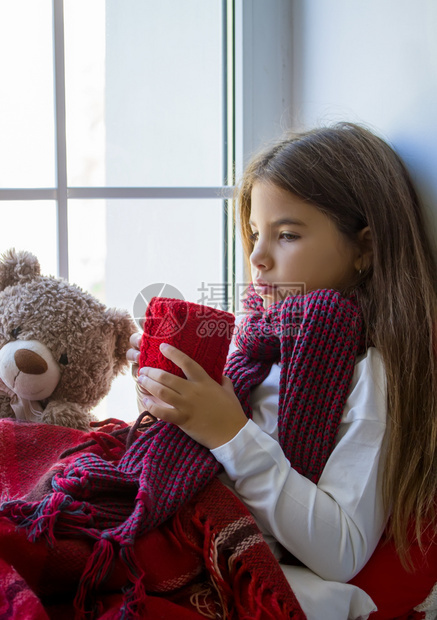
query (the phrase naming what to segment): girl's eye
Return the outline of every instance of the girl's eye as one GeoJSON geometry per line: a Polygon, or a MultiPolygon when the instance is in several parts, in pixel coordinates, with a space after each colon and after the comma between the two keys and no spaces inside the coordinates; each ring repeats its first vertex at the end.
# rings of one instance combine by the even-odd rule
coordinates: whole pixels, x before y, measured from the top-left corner
{"type": "Polygon", "coordinates": [[[250,241],[254,242],[253,243],[258,240],[258,233],[256,232],[252,232],[249,237],[250,241]]]}
{"type": "Polygon", "coordinates": [[[21,333],[22,329],[21,327],[17,327],[13,329],[10,334],[13,339],[17,339],[19,334],[21,333]]]}
{"type": "Polygon", "coordinates": [[[286,240],[287,241],[293,241],[299,238],[299,236],[293,233],[283,232],[280,234],[281,238],[286,240]]]}

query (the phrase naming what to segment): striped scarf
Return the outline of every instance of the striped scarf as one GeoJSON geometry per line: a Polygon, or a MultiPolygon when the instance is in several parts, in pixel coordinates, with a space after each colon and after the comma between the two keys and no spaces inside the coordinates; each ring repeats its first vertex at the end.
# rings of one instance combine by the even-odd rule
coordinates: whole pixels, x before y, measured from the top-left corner
{"type": "Polygon", "coordinates": [[[278,431],[279,443],[293,468],[316,483],[333,448],[349,390],[357,354],[363,350],[362,321],[360,312],[353,300],[343,297],[335,290],[319,290],[308,294],[289,297],[263,311],[259,305],[260,298],[254,294],[249,297],[248,305],[251,310],[239,325],[235,333],[236,351],[229,357],[224,373],[233,381],[234,389],[247,416],[252,417],[250,402],[251,389],[262,382],[269,375],[273,362],[281,363],[278,414],[278,431]]]}
{"type": "MultiPolygon", "coordinates": [[[[175,425],[157,421],[129,446],[120,460],[112,462],[90,452],[83,452],[51,479],[51,491],[38,501],[12,500],[2,503],[0,513],[26,528],[30,541],[45,537],[51,544],[57,536],[86,537],[96,541],[82,577],[76,600],[77,608],[83,611],[88,607],[88,595],[105,580],[113,565],[114,553],[118,550],[127,567],[129,580],[122,617],[134,617],[146,597],[141,582],[142,573],[133,550],[134,542],[140,535],[157,527],[175,513],[212,480],[221,467],[207,449],[194,441],[175,425]]],[[[333,447],[346,400],[361,339],[361,316],[355,304],[338,293],[326,290],[287,299],[270,307],[267,311],[254,310],[244,319],[236,334],[237,351],[231,355],[225,367],[246,414],[251,417],[249,398],[251,388],[263,381],[275,361],[281,361],[278,422],[280,443],[292,466],[316,483],[333,447]]]]}

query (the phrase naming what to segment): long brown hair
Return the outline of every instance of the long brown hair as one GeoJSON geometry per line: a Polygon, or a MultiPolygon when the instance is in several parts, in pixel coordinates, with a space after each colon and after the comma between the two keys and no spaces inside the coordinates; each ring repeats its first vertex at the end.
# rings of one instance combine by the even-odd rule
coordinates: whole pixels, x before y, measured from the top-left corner
{"type": "Polygon", "coordinates": [[[418,542],[426,525],[436,526],[435,504],[437,485],[437,414],[435,360],[435,327],[437,303],[437,272],[434,252],[427,234],[423,211],[409,174],[399,156],[386,142],[363,127],[350,123],[341,123],[336,125],[289,136],[257,155],[247,167],[237,193],[242,237],[246,255],[252,252],[249,222],[251,206],[251,191],[255,181],[267,181],[311,203],[333,219],[339,230],[351,240],[355,240],[359,231],[369,225],[372,237],[373,262],[353,285],[353,291],[360,303],[369,339],[380,352],[384,361],[387,380],[387,407],[389,419],[389,440],[384,478],[384,496],[387,510],[391,512],[390,533],[394,538],[398,552],[404,562],[408,561],[409,527],[413,522],[418,542]]]}

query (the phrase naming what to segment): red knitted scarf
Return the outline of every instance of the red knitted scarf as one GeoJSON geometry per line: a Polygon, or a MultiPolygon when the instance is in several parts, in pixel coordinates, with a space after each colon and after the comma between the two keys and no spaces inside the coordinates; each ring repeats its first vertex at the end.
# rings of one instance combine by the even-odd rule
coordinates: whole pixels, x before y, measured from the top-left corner
{"type": "Polygon", "coordinates": [[[361,313],[354,302],[333,290],[319,290],[308,294],[290,297],[271,306],[264,312],[260,307],[260,298],[253,293],[247,303],[252,310],[239,325],[235,335],[237,350],[230,357],[225,368],[225,374],[232,380],[235,391],[248,417],[252,415],[249,400],[251,389],[263,381],[269,373],[274,362],[281,362],[279,394],[278,426],[279,442],[292,467],[316,483],[333,448],[349,390],[357,353],[363,349],[361,313]]]}
{"type": "MultiPolygon", "coordinates": [[[[12,500],[1,505],[0,513],[26,528],[31,541],[44,536],[50,542],[56,536],[86,537],[94,539],[96,543],[82,578],[77,603],[83,610],[87,592],[97,587],[109,574],[117,548],[128,569],[131,585],[126,595],[126,608],[134,608],[144,595],[141,589],[141,571],[133,552],[133,542],[142,534],[158,526],[179,510],[216,475],[220,467],[209,451],[190,438],[176,426],[158,420],[136,440],[117,463],[112,463],[93,453],[83,453],[51,479],[52,491],[38,501],[12,500]]],[[[249,396],[251,388],[266,377],[274,361],[282,362],[279,403],[279,441],[292,466],[312,480],[317,481],[333,447],[348,392],[361,337],[361,316],[355,304],[334,291],[319,291],[303,296],[289,298],[263,312],[251,312],[239,327],[236,340],[239,348],[229,359],[224,371],[231,379],[245,411],[250,416],[249,396]]]]}

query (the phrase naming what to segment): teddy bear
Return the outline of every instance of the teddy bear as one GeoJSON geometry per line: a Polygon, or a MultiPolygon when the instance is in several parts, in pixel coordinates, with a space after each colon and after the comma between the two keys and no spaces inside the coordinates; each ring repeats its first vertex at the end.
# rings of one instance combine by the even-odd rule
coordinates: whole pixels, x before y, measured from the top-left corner
{"type": "Polygon", "coordinates": [[[90,294],[61,278],[41,275],[38,259],[29,252],[10,249],[0,259],[0,418],[9,417],[40,423],[53,424],[87,431],[93,417],[91,410],[109,391],[111,383],[115,376],[127,367],[126,352],[129,347],[129,338],[137,329],[134,321],[127,311],[106,307],[90,294]]]}

